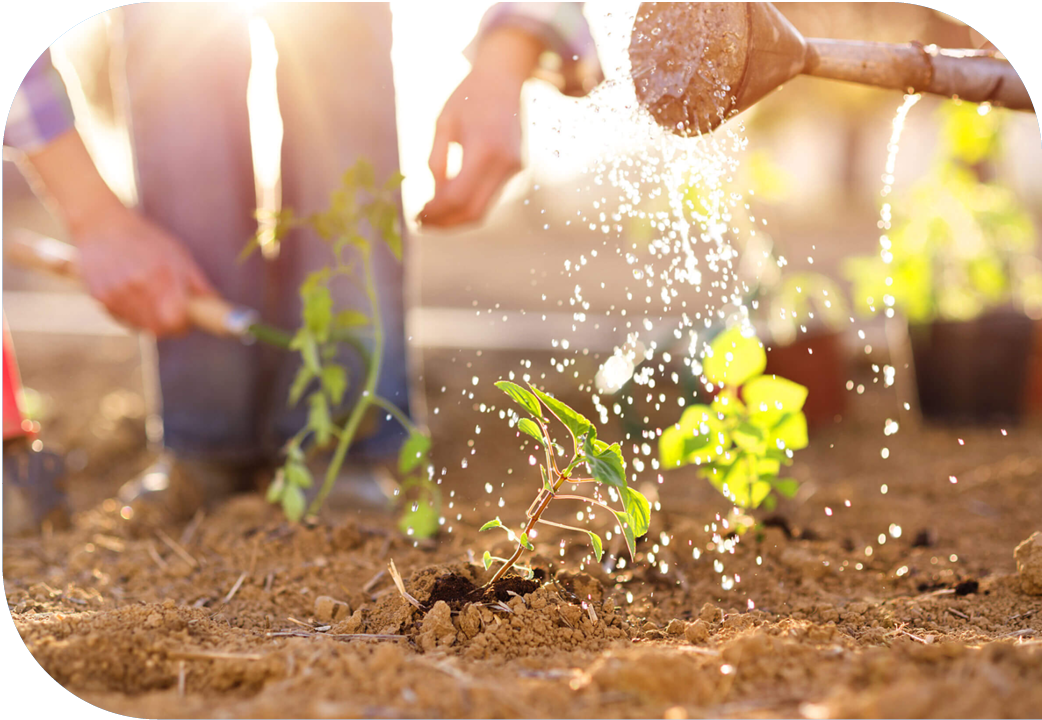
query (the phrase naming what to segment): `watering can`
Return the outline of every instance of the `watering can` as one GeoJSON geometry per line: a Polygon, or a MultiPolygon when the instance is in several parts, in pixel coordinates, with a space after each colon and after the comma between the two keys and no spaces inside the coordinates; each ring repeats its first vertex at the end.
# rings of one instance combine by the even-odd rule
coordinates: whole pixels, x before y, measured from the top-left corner
{"type": "Polygon", "coordinates": [[[942,49],[917,43],[899,44],[806,38],[769,2],[665,2],[641,4],[636,17],[629,49],[636,94],[659,124],[682,136],[710,132],[723,121],[749,107],[793,77],[803,74],[916,93],[928,93],[1021,110],[1034,110],[1024,84],[1010,63],[995,56],[993,51],[942,49]]]}

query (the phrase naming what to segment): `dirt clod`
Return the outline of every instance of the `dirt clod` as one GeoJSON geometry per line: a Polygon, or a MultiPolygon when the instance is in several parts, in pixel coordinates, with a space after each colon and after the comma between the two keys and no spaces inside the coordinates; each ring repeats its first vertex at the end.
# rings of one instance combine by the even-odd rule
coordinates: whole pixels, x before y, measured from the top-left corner
{"type": "Polygon", "coordinates": [[[699,619],[686,625],[684,634],[687,641],[694,644],[702,643],[709,639],[710,633],[708,625],[703,620],[699,619]]]}
{"type": "Polygon", "coordinates": [[[423,619],[418,640],[420,647],[426,652],[430,652],[439,647],[449,647],[456,641],[456,630],[452,621],[451,609],[447,603],[439,600],[423,619]]]}
{"type": "Polygon", "coordinates": [[[335,622],[346,618],[351,615],[351,609],[349,605],[343,601],[339,601],[329,596],[318,596],[315,600],[314,612],[316,619],[325,622],[335,622]]]}
{"type": "Polygon", "coordinates": [[[1034,533],[1027,539],[1018,545],[1014,554],[1017,564],[1017,570],[1020,581],[1021,589],[1026,593],[1033,595],[1042,595],[1042,531],[1034,533]]]}
{"type": "Polygon", "coordinates": [[[666,631],[668,635],[675,636],[683,635],[685,632],[685,622],[679,619],[674,618],[667,626],[666,631]]]}

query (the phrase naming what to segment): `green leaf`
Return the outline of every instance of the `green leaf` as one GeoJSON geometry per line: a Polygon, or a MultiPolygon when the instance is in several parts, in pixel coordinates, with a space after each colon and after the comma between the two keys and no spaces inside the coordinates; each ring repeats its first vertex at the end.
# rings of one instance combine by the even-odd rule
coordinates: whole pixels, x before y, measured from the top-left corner
{"type": "Polygon", "coordinates": [[[790,499],[796,496],[800,486],[797,480],[790,478],[779,480],[774,480],[774,489],[783,496],[790,499]]]}
{"type": "Polygon", "coordinates": [[[569,430],[575,442],[575,446],[578,450],[580,438],[589,433],[593,426],[589,420],[562,402],[543,392],[534,386],[528,384],[532,391],[561,423],[569,430]]]}
{"type": "Polygon", "coordinates": [[[300,366],[289,391],[288,402],[289,406],[295,406],[309,386],[310,382],[314,377],[313,371],[306,364],[300,366]]]}
{"type": "Polygon", "coordinates": [[[310,471],[303,463],[293,461],[288,461],[284,467],[284,477],[287,484],[303,488],[311,488],[313,481],[310,471]]]}
{"type": "Polygon", "coordinates": [[[308,396],[309,405],[308,426],[314,431],[316,444],[321,447],[327,444],[331,438],[333,429],[328,403],[325,395],[320,392],[315,392],[308,396]]]}
{"type": "Polygon", "coordinates": [[[333,320],[334,326],[338,329],[349,329],[357,327],[367,326],[370,322],[370,318],[361,311],[348,309],[342,310],[336,313],[333,320]]]}
{"type": "Polygon", "coordinates": [[[342,400],[348,384],[347,371],[342,365],[331,364],[322,368],[321,375],[321,382],[323,387],[329,396],[332,403],[335,405],[339,404],[342,400]]]}
{"type": "Polygon", "coordinates": [[[518,385],[509,381],[498,381],[494,385],[508,395],[517,403],[523,407],[529,414],[535,417],[542,417],[541,406],[533,394],[518,385]]]}
{"type": "Polygon", "coordinates": [[[715,409],[705,405],[692,405],[685,410],[677,424],[664,430],[659,441],[660,462],[667,469],[698,462],[702,464],[710,462],[730,446],[730,440],[725,441],[722,435],[724,425],[715,409]]]}
{"type": "Polygon", "coordinates": [[[486,571],[490,568],[494,561],[489,551],[486,550],[483,555],[482,562],[486,571]]]}
{"type": "Polygon", "coordinates": [[[635,489],[625,485],[621,491],[623,505],[629,520],[629,523],[635,537],[641,537],[647,533],[650,525],[650,503],[644,495],[635,489]]]}
{"type": "Polygon", "coordinates": [[[385,190],[390,191],[398,189],[401,185],[404,177],[399,170],[395,170],[385,181],[383,186],[385,190]]]}
{"type": "Polygon", "coordinates": [[[302,489],[294,485],[287,485],[284,490],[281,499],[283,511],[288,519],[292,522],[299,522],[303,515],[305,510],[306,502],[304,494],[302,489]]]}
{"type": "Polygon", "coordinates": [[[618,521],[626,542],[630,554],[631,560],[635,561],[636,547],[636,536],[630,522],[629,515],[623,512],[613,511],[618,521]]]}
{"type": "Polygon", "coordinates": [[[745,337],[741,327],[736,326],[724,332],[713,341],[703,363],[703,372],[710,382],[727,386],[740,386],[753,377],[762,373],[766,366],[766,354],[760,342],[755,336],[745,337]]]}
{"type": "Polygon", "coordinates": [[[419,501],[410,506],[399,520],[399,529],[403,534],[410,535],[415,538],[424,539],[432,537],[438,532],[439,524],[439,512],[433,503],[426,501],[419,501]]]}
{"type": "Polygon", "coordinates": [[[522,533],[518,539],[520,544],[528,550],[533,551],[535,550],[534,546],[529,540],[527,533],[522,533]]]}
{"type": "Polygon", "coordinates": [[[751,414],[764,413],[789,413],[801,410],[808,394],[807,388],[789,380],[772,375],[762,375],[751,380],[742,387],[742,395],[751,414]]]}
{"type": "Polygon", "coordinates": [[[742,508],[752,507],[752,486],[758,478],[755,467],[755,458],[747,454],[742,454],[734,461],[723,476],[723,482],[735,504],[742,508]]]}
{"type": "Polygon", "coordinates": [[[352,189],[356,189],[360,188],[370,190],[375,186],[375,175],[373,167],[365,158],[357,160],[355,164],[345,172],[342,178],[342,183],[345,188],[352,189]]]}
{"type": "Polygon", "coordinates": [[[591,531],[586,531],[590,539],[596,561],[600,562],[603,555],[603,544],[601,538],[595,533],[591,531]]]}
{"type": "Polygon", "coordinates": [[[498,515],[495,519],[487,522],[479,528],[479,532],[482,532],[488,529],[497,528],[505,528],[501,521],[498,515]]]}
{"type": "Polygon", "coordinates": [[[744,450],[755,452],[761,451],[765,435],[763,430],[747,422],[741,421],[732,431],[731,436],[736,446],[744,450]]]}
{"type": "Polygon", "coordinates": [[[268,487],[266,494],[266,501],[270,503],[280,503],[285,486],[284,478],[279,474],[268,487]]]}
{"type": "Polygon", "coordinates": [[[586,435],[584,443],[584,452],[587,466],[593,478],[599,482],[617,487],[621,490],[626,487],[625,472],[622,459],[621,450],[617,444],[609,446],[601,441],[596,440],[594,427],[590,425],[590,430],[586,435]]]}
{"type": "Polygon", "coordinates": [[[290,342],[289,349],[299,351],[303,362],[312,374],[317,376],[321,371],[321,366],[318,346],[314,336],[307,328],[301,327],[290,342]]]}
{"type": "Polygon", "coordinates": [[[316,284],[312,286],[306,283],[302,288],[301,293],[303,304],[303,313],[304,325],[314,336],[318,343],[328,340],[330,325],[332,321],[333,300],[328,287],[316,284]]]}
{"type": "Polygon", "coordinates": [[[399,456],[399,470],[403,475],[410,472],[424,461],[431,444],[430,438],[425,434],[418,432],[413,432],[402,445],[399,456]]]}
{"type": "Polygon", "coordinates": [[[534,438],[542,444],[545,442],[537,423],[527,418],[521,418],[518,423],[518,429],[534,438]]]}
{"type": "Polygon", "coordinates": [[[772,488],[771,483],[763,480],[759,480],[752,485],[750,493],[751,493],[751,507],[756,508],[767,498],[770,493],[772,488]]]}
{"type": "Polygon", "coordinates": [[[785,449],[794,450],[805,448],[808,443],[808,438],[806,418],[802,412],[795,412],[783,419],[770,434],[770,443],[776,448],[779,440],[785,449]]]}

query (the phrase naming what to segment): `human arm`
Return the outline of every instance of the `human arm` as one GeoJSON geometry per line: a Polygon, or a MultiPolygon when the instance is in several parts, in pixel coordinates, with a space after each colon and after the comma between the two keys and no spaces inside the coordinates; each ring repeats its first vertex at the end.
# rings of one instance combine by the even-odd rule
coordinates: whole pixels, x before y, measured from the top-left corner
{"type": "Polygon", "coordinates": [[[213,293],[209,283],[185,249],[174,237],[123,204],[108,187],[95,166],[75,128],[64,90],[45,53],[30,70],[18,91],[4,134],[4,142],[22,151],[22,166],[37,192],[48,200],[66,225],[72,239],[81,250],[81,272],[90,292],[117,318],[160,336],[180,333],[188,328],[187,300],[190,295],[213,293]]]}
{"type": "Polygon", "coordinates": [[[435,182],[435,195],[420,214],[419,220],[427,226],[450,227],[481,220],[501,186],[521,168],[521,88],[526,79],[535,76],[550,78],[565,95],[584,95],[602,78],[593,41],[579,3],[498,3],[485,14],[477,37],[466,52],[472,60],[472,71],[449,98],[439,117],[429,163],[435,182]],[[459,174],[450,180],[446,175],[448,147],[454,141],[463,147],[463,160],[459,174]]]}

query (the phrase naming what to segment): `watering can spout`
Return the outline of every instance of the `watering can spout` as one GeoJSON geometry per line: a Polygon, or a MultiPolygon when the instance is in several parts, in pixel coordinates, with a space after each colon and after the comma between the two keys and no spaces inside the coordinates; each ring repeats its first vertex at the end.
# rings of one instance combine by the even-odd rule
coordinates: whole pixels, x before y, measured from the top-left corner
{"type": "Polygon", "coordinates": [[[1023,110],[1033,110],[1026,88],[1009,63],[986,52],[969,50],[945,50],[913,43],[905,45],[806,38],[769,2],[642,3],[636,17],[629,49],[635,88],[639,98],[660,124],[681,135],[692,135],[710,131],[726,119],[746,109],[796,75],[804,74],[905,91],[924,92],[1023,110]]]}

